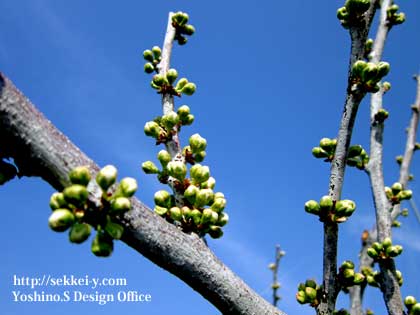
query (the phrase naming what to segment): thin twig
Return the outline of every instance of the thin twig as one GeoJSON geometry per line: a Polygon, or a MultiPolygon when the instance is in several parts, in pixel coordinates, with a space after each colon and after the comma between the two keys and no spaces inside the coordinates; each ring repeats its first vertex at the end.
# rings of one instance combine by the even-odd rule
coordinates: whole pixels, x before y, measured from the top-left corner
{"type": "Polygon", "coordinates": [[[278,274],[279,266],[281,258],[285,255],[285,252],[281,250],[280,246],[276,244],[275,251],[275,261],[269,266],[273,273],[273,280],[272,284],[273,296],[273,306],[277,306],[278,301],[282,298],[277,294],[277,292],[281,286],[279,282],[278,281],[278,274]]]}

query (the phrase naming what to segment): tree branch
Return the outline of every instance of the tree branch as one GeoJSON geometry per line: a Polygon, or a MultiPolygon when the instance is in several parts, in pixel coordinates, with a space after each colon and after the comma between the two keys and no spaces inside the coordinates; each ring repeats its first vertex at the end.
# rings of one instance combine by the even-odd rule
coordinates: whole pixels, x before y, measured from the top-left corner
{"type": "MultiPolygon", "coordinates": [[[[239,314],[243,315],[254,314],[284,314],[258,295],[216,257],[198,236],[185,234],[155,214],[137,199],[133,198],[132,203],[132,210],[125,214],[120,223],[125,226],[123,241],[156,264],[178,277],[208,300],[224,314],[239,314]]],[[[12,157],[19,170],[19,176],[36,176],[40,177],[52,185],[55,189],[60,190],[69,185],[68,174],[74,167],[86,164],[95,175],[98,171],[98,166],[75,146],[42,115],[31,103],[4,75],[0,73],[0,151],[2,157],[12,157]]],[[[95,189],[91,187],[92,182],[88,188],[92,189],[90,199],[95,199],[95,189]]]]}
{"type": "MultiPolygon", "coordinates": [[[[354,88],[351,81],[353,64],[358,60],[363,59],[365,48],[365,43],[367,38],[371,23],[375,14],[378,1],[376,0],[371,2],[370,7],[366,13],[361,25],[353,26],[350,27],[351,44],[351,50],[348,74],[348,80],[347,93],[342,117],[338,133],[336,150],[331,165],[329,184],[329,194],[333,200],[340,200],[346,165],[346,159],[351,139],[353,128],[359,105],[366,93],[354,88]]],[[[324,291],[323,298],[317,309],[317,314],[332,314],[335,308],[336,299],[340,289],[336,278],[337,270],[337,254],[338,232],[338,224],[334,222],[324,222],[323,279],[323,287],[324,291]]]]}

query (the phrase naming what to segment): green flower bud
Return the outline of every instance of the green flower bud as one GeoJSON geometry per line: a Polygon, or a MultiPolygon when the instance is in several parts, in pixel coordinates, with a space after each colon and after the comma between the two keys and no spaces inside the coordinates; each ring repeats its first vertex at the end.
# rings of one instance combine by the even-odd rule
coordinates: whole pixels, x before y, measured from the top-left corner
{"type": "Polygon", "coordinates": [[[150,74],[154,72],[155,70],[155,69],[152,63],[145,63],[144,68],[145,73],[150,74]]]}
{"type": "Polygon", "coordinates": [[[75,220],[75,218],[73,214],[70,210],[66,209],[57,209],[50,215],[48,223],[50,228],[55,231],[58,232],[62,232],[66,230],[71,226],[72,226],[75,220]]]}
{"type": "Polygon", "coordinates": [[[88,192],[85,186],[84,186],[76,184],[67,187],[64,189],[63,194],[66,201],[67,202],[72,204],[76,206],[81,206],[87,201],[88,197],[88,192]]]}
{"type": "Polygon", "coordinates": [[[208,166],[203,166],[199,164],[194,164],[190,169],[190,175],[194,183],[201,183],[206,181],[209,179],[210,175],[210,171],[208,166]]]}
{"type": "Polygon", "coordinates": [[[177,39],[179,45],[181,45],[181,46],[186,44],[187,42],[188,41],[186,37],[182,36],[178,36],[177,39]]]}
{"type": "Polygon", "coordinates": [[[397,228],[401,227],[402,223],[400,221],[396,220],[394,220],[391,225],[393,227],[397,228]]]}
{"type": "Polygon", "coordinates": [[[412,195],[412,190],[404,190],[399,193],[398,193],[396,197],[400,200],[407,200],[411,199],[412,195]]]}
{"type": "Polygon", "coordinates": [[[158,123],[157,123],[153,121],[150,121],[146,123],[144,127],[144,133],[148,136],[152,136],[150,137],[156,138],[159,136],[161,129],[161,128],[158,123]]]}
{"type": "Polygon", "coordinates": [[[215,197],[215,199],[220,198],[225,198],[225,195],[221,192],[216,192],[215,195],[214,199],[215,197]]]}
{"type": "Polygon", "coordinates": [[[212,226],[209,227],[209,231],[208,232],[211,237],[215,239],[221,238],[223,236],[223,232],[221,228],[222,227],[212,225],[212,226]]]}
{"type": "Polygon", "coordinates": [[[347,157],[350,158],[352,158],[360,155],[363,149],[361,145],[352,145],[354,146],[350,146],[349,148],[347,157]]]}
{"type": "Polygon", "coordinates": [[[156,86],[161,87],[167,83],[167,82],[166,78],[159,74],[155,74],[153,77],[152,81],[156,86]]]}
{"type": "Polygon", "coordinates": [[[391,188],[393,195],[396,195],[403,190],[403,187],[401,183],[398,182],[394,183],[391,187],[391,188]]]}
{"type": "Polygon", "coordinates": [[[382,242],[382,245],[385,250],[390,247],[392,246],[392,241],[390,237],[386,237],[382,242]]]}
{"type": "Polygon", "coordinates": [[[119,224],[116,223],[111,221],[112,220],[108,220],[105,226],[105,230],[113,239],[117,239],[117,240],[121,239],[122,236],[124,231],[124,227],[119,224]]]}
{"type": "Polygon", "coordinates": [[[220,214],[219,212],[219,216],[217,224],[218,225],[222,227],[226,225],[229,221],[229,217],[227,213],[223,212],[220,214]]]}
{"type": "Polygon", "coordinates": [[[195,225],[199,225],[200,224],[202,219],[202,215],[201,211],[200,211],[197,209],[193,209],[191,213],[191,216],[195,225]]]}
{"type": "Polygon", "coordinates": [[[159,206],[156,205],[154,208],[154,210],[158,215],[163,216],[168,212],[168,208],[159,206]]]}
{"type": "Polygon", "coordinates": [[[214,199],[214,193],[212,189],[200,189],[196,195],[196,196],[194,204],[197,208],[201,208],[211,203],[214,199]]]}
{"type": "Polygon", "coordinates": [[[143,171],[147,174],[155,174],[159,173],[159,171],[156,165],[151,161],[147,161],[143,163],[142,162],[142,167],[143,171]]]}
{"type": "Polygon", "coordinates": [[[405,208],[401,211],[401,215],[405,217],[407,217],[409,213],[408,211],[409,210],[405,208]]]}
{"type": "Polygon", "coordinates": [[[382,251],[383,251],[383,247],[382,243],[376,242],[375,241],[372,245],[372,248],[376,250],[378,253],[382,251]]]}
{"type": "Polygon", "coordinates": [[[355,267],[353,262],[351,261],[347,260],[343,262],[341,266],[341,268],[346,269],[354,269],[354,267],[355,267]]]}
{"type": "Polygon", "coordinates": [[[336,139],[322,138],[320,141],[320,147],[327,152],[331,152],[335,150],[336,144],[336,139]]]}
{"type": "Polygon", "coordinates": [[[117,177],[117,169],[112,165],[108,165],[104,167],[97,173],[96,180],[97,183],[104,192],[108,190],[109,187],[113,185],[116,181],[117,177]]]}
{"type": "Polygon", "coordinates": [[[318,215],[320,211],[320,207],[318,203],[314,200],[310,200],[305,203],[305,211],[312,214],[318,215]]]}
{"type": "Polygon", "coordinates": [[[385,193],[387,197],[389,200],[392,199],[393,195],[392,189],[391,188],[386,186],[385,189],[385,193]]]}
{"type": "Polygon", "coordinates": [[[188,83],[182,88],[181,93],[185,94],[186,95],[190,96],[194,94],[196,90],[196,85],[193,83],[190,82],[188,83]]]}
{"type": "Polygon", "coordinates": [[[154,59],[153,54],[151,50],[145,50],[143,53],[143,57],[146,61],[153,62],[154,59]]]}
{"type": "Polygon", "coordinates": [[[344,269],[342,272],[343,276],[345,279],[350,281],[351,283],[354,279],[355,273],[354,269],[344,269]]]}
{"type": "Polygon", "coordinates": [[[330,155],[327,152],[320,147],[315,147],[312,149],[312,153],[314,157],[319,158],[326,158],[330,155]]]}
{"type": "Polygon", "coordinates": [[[390,66],[389,63],[385,62],[380,62],[377,64],[378,70],[378,77],[379,79],[382,78],[388,74],[390,70],[390,66]]]}
{"type": "Polygon", "coordinates": [[[165,190],[159,190],[161,191],[157,191],[154,195],[154,200],[156,205],[163,207],[169,208],[171,205],[171,197],[170,193],[165,190]]]}
{"type": "Polygon", "coordinates": [[[375,115],[374,117],[375,121],[380,122],[378,123],[383,123],[389,116],[389,112],[384,109],[380,109],[375,115]]]}
{"type": "Polygon", "coordinates": [[[388,7],[387,12],[392,15],[396,13],[399,10],[399,6],[396,4],[392,4],[392,5],[388,7]]]}
{"type": "Polygon", "coordinates": [[[201,151],[199,152],[194,154],[194,158],[195,162],[199,163],[203,161],[204,160],[206,156],[206,152],[205,151],[201,151]]]}
{"type": "Polygon", "coordinates": [[[184,192],[184,197],[192,204],[194,204],[196,199],[196,195],[198,194],[199,190],[199,188],[193,185],[189,185],[187,189],[184,192]]]}
{"type": "Polygon", "coordinates": [[[365,44],[365,50],[367,51],[371,51],[373,47],[373,43],[374,43],[373,39],[369,38],[369,40],[368,38],[365,44]]]}
{"type": "Polygon", "coordinates": [[[195,27],[193,26],[194,25],[188,24],[183,28],[182,33],[189,36],[193,35],[195,32],[195,27]]]}
{"type": "Polygon", "coordinates": [[[377,287],[378,287],[378,285],[374,277],[369,275],[369,276],[366,277],[367,282],[370,286],[377,287]]]}
{"type": "Polygon", "coordinates": [[[376,259],[378,258],[378,252],[374,249],[371,247],[367,249],[367,252],[368,256],[375,260],[376,259]]]}
{"type": "Polygon", "coordinates": [[[161,121],[163,126],[169,131],[172,130],[173,127],[178,124],[179,120],[178,116],[175,112],[171,111],[171,112],[163,116],[161,121]]]}
{"type": "Polygon", "coordinates": [[[368,81],[372,80],[376,83],[378,81],[377,76],[378,78],[378,67],[375,63],[369,62],[368,62],[365,67],[361,74],[361,77],[362,81],[367,83],[368,81]]]}
{"type": "Polygon", "coordinates": [[[198,152],[203,151],[206,149],[207,143],[206,139],[202,137],[197,133],[196,133],[189,138],[189,141],[190,147],[193,153],[197,153],[198,152]]]}
{"type": "Polygon", "coordinates": [[[356,285],[358,285],[364,282],[365,280],[365,276],[361,273],[355,273],[353,283],[356,285]]]}
{"type": "Polygon", "coordinates": [[[98,231],[98,232],[92,242],[91,249],[94,255],[98,256],[99,257],[107,257],[111,255],[113,250],[113,241],[111,237],[107,235],[102,231],[98,231]]]}
{"type": "Polygon", "coordinates": [[[333,205],[333,201],[331,196],[330,196],[327,195],[322,197],[319,203],[321,210],[330,211],[332,209],[333,205]]]}
{"type": "Polygon", "coordinates": [[[310,287],[316,289],[317,285],[316,281],[312,279],[308,279],[307,281],[306,279],[305,286],[306,287],[310,287]]]}
{"type": "Polygon", "coordinates": [[[117,191],[123,195],[121,196],[128,197],[132,197],[134,195],[138,188],[137,181],[133,178],[129,177],[125,177],[127,178],[123,178],[120,182],[117,191]]]}
{"type": "Polygon", "coordinates": [[[172,16],[172,20],[175,24],[179,26],[183,26],[187,24],[189,19],[189,18],[188,14],[183,12],[179,11],[172,16]]]}
{"type": "Polygon", "coordinates": [[[349,217],[350,217],[355,210],[356,208],[356,204],[351,200],[342,200],[336,203],[341,203],[341,204],[344,208],[344,213],[343,211],[344,216],[349,217]]]}
{"type": "Polygon", "coordinates": [[[166,168],[167,165],[171,160],[172,159],[170,154],[165,150],[162,150],[158,153],[157,157],[163,167],[166,168]]]}
{"type": "Polygon", "coordinates": [[[172,220],[177,221],[182,221],[182,212],[180,208],[178,207],[172,207],[169,209],[169,213],[172,220]]]}
{"type": "Polygon", "coordinates": [[[403,249],[404,248],[400,245],[393,245],[395,246],[391,246],[386,249],[386,254],[387,256],[392,258],[398,256],[402,253],[403,249]]]}
{"type": "Polygon", "coordinates": [[[189,81],[185,78],[180,78],[182,79],[179,79],[175,87],[175,90],[179,92],[181,92],[181,91],[183,88],[188,82],[189,81]]]}
{"type": "Polygon", "coordinates": [[[210,178],[206,181],[202,183],[201,184],[201,188],[207,188],[214,189],[216,182],[216,180],[212,177],[208,177],[210,178]]]}
{"type": "Polygon", "coordinates": [[[415,143],[414,150],[415,151],[420,150],[420,143],[415,143]]]}
{"type": "Polygon", "coordinates": [[[404,300],[404,302],[405,306],[409,309],[418,302],[416,301],[415,297],[411,296],[407,296],[404,300]]]}
{"type": "Polygon", "coordinates": [[[420,315],[420,303],[417,303],[413,305],[410,312],[410,315],[420,315]]]}
{"type": "Polygon", "coordinates": [[[188,220],[190,218],[192,218],[192,211],[189,207],[185,206],[181,208],[182,216],[183,214],[184,218],[188,220]]]}
{"type": "Polygon", "coordinates": [[[367,66],[367,64],[365,61],[361,60],[357,60],[353,65],[352,69],[352,73],[354,77],[359,78],[361,78],[363,72],[367,66]]]}
{"type": "Polygon", "coordinates": [[[306,296],[305,291],[301,290],[297,292],[296,297],[297,301],[301,304],[305,304],[306,302],[306,296]]]}
{"type": "Polygon", "coordinates": [[[67,206],[67,203],[64,197],[64,194],[62,193],[57,192],[53,193],[50,199],[50,203],[49,204],[52,210],[57,210],[55,209],[63,208],[67,206]]]}
{"type": "Polygon", "coordinates": [[[404,13],[402,11],[401,13],[397,14],[394,15],[393,23],[394,25],[398,25],[404,23],[406,18],[404,13]]]}
{"type": "Polygon", "coordinates": [[[365,88],[367,92],[374,93],[375,93],[379,92],[380,88],[380,86],[376,83],[378,82],[377,79],[371,79],[373,80],[368,80],[365,84],[365,88]]]}
{"type": "Polygon", "coordinates": [[[210,223],[213,221],[213,213],[215,213],[215,212],[208,208],[207,208],[203,210],[201,220],[201,224],[205,224],[210,223]]]}
{"type": "Polygon", "coordinates": [[[194,115],[190,114],[188,116],[183,119],[182,119],[181,123],[182,121],[182,125],[191,125],[194,121],[195,118],[194,115]]]}
{"type": "Polygon", "coordinates": [[[69,178],[72,184],[79,184],[85,186],[87,186],[91,179],[91,175],[89,170],[88,167],[84,166],[80,166],[75,168],[69,173],[69,178]]]}
{"type": "Polygon", "coordinates": [[[219,213],[223,211],[225,209],[226,205],[226,199],[224,198],[215,198],[211,206],[211,209],[219,213]]]}
{"type": "Polygon", "coordinates": [[[346,7],[342,7],[337,10],[337,18],[340,20],[346,20],[348,17],[348,13],[346,7]]]}
{"type": "Polygon", "coordinates": [[[160,47],[156,46],[152,47],[152,54],[153,52],[154,59],[159,60],[161,56],[161,51],[160,47]]]}
{"type": "Polygon", "coordinates": [[[88,239],[91,233],[91,226],[85,223],[75,223],[71,228],[69,234],[69,238],[70,242],[78,244],[82,243],[88,239]]]}
{"type": "Polygon", "coordinates": [[[382,87],[384,91],[385,92],[389,91],[391,88],[391,83],[387,81],[386,81],[382,83],[382,87]]]}
{"type": "Polygon", "coordinates": [[[305,294],[307,298],[309,301],[313,301],[316,297],[317,296],[317,292],[316,289],[310,287],[306,287],[305,290],[305,294]]]}
{"type": "Polygon", "coordinates": [[[174,69],[169,69],[166,74],[167,82],[168,80],[169,84],[173,84],[177,78],[178,76],[178,72],[174,69]]]}
{"type": "Polygon", "coordinates": [[[184,118],[186,118],[190,113],[190,109],[187,105],[183,105],[178,108],[177,113],[181,120],[184,118]]]}
{"type": "Polygon", "coordinates": [[[185,178],[187,173],[187,169],[186,164],[180,161],[172,161],[167,164],[167,166],[168,174],[173,177],[181,181],[183,181],[185,178]]]}
{"type": "Polygon", "coordinates": [[[115,215],[123,214],[131,209],[131,203],[129,199],[125,197],[118,197],[116,198],[111,200],[111,204],[110,213],[114,214],[115,215]]]}

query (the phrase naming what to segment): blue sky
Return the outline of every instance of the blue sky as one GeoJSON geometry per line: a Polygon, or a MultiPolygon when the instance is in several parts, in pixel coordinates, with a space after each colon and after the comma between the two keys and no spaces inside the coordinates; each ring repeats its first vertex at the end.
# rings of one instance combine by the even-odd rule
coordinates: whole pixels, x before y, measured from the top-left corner
{"type": "MultiPolygon", "coordinates": [[[[303,204],[310,199],[318,199],[327,192],[329,165],[313,158],[310,150],[322,138],[336,135],[344,101],[350,38],[335,17],[336,10],[344,1],[217,1],[126,1],[118,3],[109,1],[42,1],[17,0],[0,2],[0,11],[4,13],[0,22],[0,68],[48,118],[99,165],[115,164],[123,176],[134,176],[139,182],[138,197],[151,206],[154,192],[161,188],[154,177],[144,175],[140,169],[141,162],[154,158],[159,149],[143,133],[143,123],[160,114],[160,98],[149,86],[150,77],[143,73],[142,50],[162,44],[168,11],[187,11],[197,31],[186,47],[176,47],[171,65],[198,85],[197,94],[177,100],[177,105],[188,104],[197,120],[192,127],[182,129],[184,141],[197,131],[208,140],[207,162],[217,182],[216,187],[227,195],[230,220],[222,239],[210,242],[210,246],[220,258],[260,294],[269,299],[271,274],[267,268],[273,257],[275,244],[280,244],[287,254],[281,262],[280,279],[282,284],[280,308],[291,314],[313,314],[311,307],[298,305],[294,297],[298,283],[312,277],[321,279],[322,253],[322,227],[315,217],[304,213],[303,204]]],[[[0,276],[0,306],[3,314],[72,314],[78,311],[93,314],[111,314],[116,311],[131,314],[219,314],[215,308],[181,281],[154,265],[122,243],[118,243],[112,258],[99,259],[90,254],[89,243],[78,246],[68,243],[66,234],[58,234],[48,230],[47,221],[50,212],[48,202],[52,188],[37,179],[25,178],[0,187],[0,198],[4,215],[0,235],[4,239],[0,276]],[[71,275],[77,276],[126,278],[128,286],[122,289],[151,293],[153,300],[150,304],[112,303],[102,306],[92,303],[13,303],[11,291],[28,289],[12,287],[13,274],[29,277],[71,275]]],[[[398,168],[393,158],[404,151],[406,128],[415,94],[415,84],[411,77],[420,67],[419,13],[420,4],[414,0],[399,4],[408,17],[406,23],[393,29],[385,48],[384,59],[392,64],[388,78],[393,88],[385,97],[384,105],[390,112],[385,135],[385,180],[388,185],[397,180],[398,168]]],[[[373,207],[367,175],[354,169],[348,169],[342,197],[355,200],[358,208],[349,221],[340,226],[339,261],[357,258],[361,231],[374,225],[373,207]]],[[[406,279],[401,292],[420,297],[417,276],[420,253],[420,225],[412,214],[393,235],[406,250],[396,263],[406,279]]],[[[353,141],[368,147],[369,131],[369,103],[364,100],[356,123],[353,141]]],[[[379,290],[368,289],[366,304],[378,313],[384,312],[379,290]]],[[[415,180],[411,185],[416,200],[420,202],[420,185],[415,180]]],[[[414,158],[412,173],[419,179],[418,157],[414,158]]],[[[347,307],[347,296],[339,298],[339,307],[347,307]]],[[[47,293],[58,293],[62,289],[42,288],[47,293]]],[[[103,289],[115,294],[120,288],[103,289]]]]}

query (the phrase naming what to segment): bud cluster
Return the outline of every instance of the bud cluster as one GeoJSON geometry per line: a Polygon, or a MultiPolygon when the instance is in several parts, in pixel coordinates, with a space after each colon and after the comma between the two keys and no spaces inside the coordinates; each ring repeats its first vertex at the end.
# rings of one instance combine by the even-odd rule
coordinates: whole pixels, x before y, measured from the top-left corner
{"type": "Polygon", "coordinates": [[[353,26],[358,26],[362,20],[364,14],[369,8],[370,4],[370,0],[346,0],[345,5],[337,10],[337,17],[344,28],[349,28],[353,26]]]}
{"type": "Polygon", "coordinates": [[[379,83],[381,79],[389,73],[390,67],[389,63],[385,62],[380,62],[376,64],[371,62],[366,62],[362,60],[358,60],[353,64],[352,71],[352,79],[354,84],[355,84],[364,91],[368,92],[377,93],[380,89],[379,83]]]}
{"type": "Polygon", "coordinates": [[[315,307],[320,303],[322,292],[322,286],[318,285],[317,285],[316,281],[312,279],[308,279],[305,283],[300,283],[298,287],[298,291],[296,295],[296,297],[297,301],[301,304],[310,304],[310,306],[315,307]]]}
{"type": "Polygon", "coordinates": [[[155,46],[150,50],[145,50],[143,53],[143,58],[147,61],[144,66],[144,70],[145,72],[151,74],[149,73],[157,72],[157,65],[160,63],[161,59],[161,49],[159,46],[155,46]]]}
{"type": "Polygon", "coordinates": [[[62,191],[53,193],[50,199],[50,206],[53,212],[49,218],[49,225],[51,229],[57,232],[63,232],[69,229],[69,238],[70,242],[79,244],[87,240],[91,233],[91,228],[90,224],[98,231],[92,243],[91,250],[97,256],[109,256],[113,250],[113,239],[120,239],[125,229],[117,223],[113,222],[113,218],[126,212],[131,209],[131,202],[129,198],[133,196],[137,189],[137,183],[135,179],[127,177],[121,180],[114,191],[110,192],[110,188],[115,185],[117,178],[117,171],[114,166],[108,165],[101,169],[96,176],[96,182],[103,192],[100,205],[91,205],[88,198],[89,193],[87,187],[91,180],[91,175],[88,168],[84,166],[77,167],[69,173],[69,177],[71,184],[62,191]]]}
{"type": "Polygon", "coordinates": [[[388,23],[392,26],[401,24],[405,22],[405,14],[402,12],[398,13],[399,7],[397,4],[393,4],[387,8],[387,19],[388,23]]]}
{"type": "Polygon", "coordinates": [[[400,245],[393,245],[391,239],[392,238],[386,237],[381,243],[379,242],[374,242],[371,247],[367,249],[367,254],[375,261],[391,259],[401,254],[404,248],[400,245]]]}
{"type": "Polygon", "coordinates": [[[374,123],[378,124],[382,124],[389,116],[389,112],[386,110],[382,108],[374,115],[374,123]]]}
{"type": "Polygon", "coordinates": [[[174,13],[172,16],[172,25],[176,30],[175,39],[178,43],[180,45],[185,45],[187,42],[187,38],[184,36],[190,36],[194,34],[195,33],[195,29],[193,25],[189,24],[187,24],[189,19],[189,15],[187,13],[179,11],[179,12],[174,13]]]}
{"type": "Polygon", "coordinates": [[[196,90],[196,86],[194,83],[190,82],[185,78],[180,78],[176,84],[174,83],[178,77],[178,73],[176,69],[169,69],[165,75],[159,74],[159,73],[154,75],[151,82],[151,87],[155,89],[160,93],[168,93],[172,95],[181,96],[182,93],[189,96],[193,95],[196,90]]]}
{"type": "MultiPolygon", "coordinates": [[[[323,138],[320,141],[319,146],[312,149],[312,153],[314,157],[319,158],[323,158],[325,162],[331,162],[334,158],[334,156],[337,144],[337,139],[323,138]]],[[[359,169],[364,169],[366,165],[369,161],[368,153],[359,145],[354,145],[349,147],[346,163],[347,162],[347,166],[356,167],[359,169]]]]}
{"type": "Polygon", "coordinates": [[[420,303],[418,303],[414,296],[408,296],[404,299],[404,303],[407,309],[408,313],[408,315],[420,315],[420,303]]]}
{"type": "Polygon", "coordinates": [[[349,287],[362,284],[365,280],[365,276],[361,273],[355,272],[354,267],[354,263],[351,261],[344,261],[340,267],[339,269],[338,278],[343,289],[347,292],[349,287]]]}
{"type": "Polygon", "coordinates": [[[320,217],[320,221],[324,222],[327,221],[339,223],[345,222],[352,215],[356,208],[356,204],[351,200],[339,200],[337,201],[333,200],[331,196],[326,195],[322,197],[319,203],[314,200],[310,200],[305,203],[305,211],[311,214],[316,215],[320,217]]]}
{"type": "Polygon", "coordinates": [[[367,284],[373,287],[379,287],[380,277],[380,272],[372,270],[372,268],[370,267],[362,267],[362,273],[365,277],[366,281],[367,284]]]}
{"type": "Polygon", "coordinates": [[[411,199],[412,195],[412,191],[410,190],[406,190],[404,189],[402,184],[398,182],[396,182],[390,187],[385,187],[385,192],[387,197],[390,202],[394,205],[401,203],[401,201],[411,199]]]}

